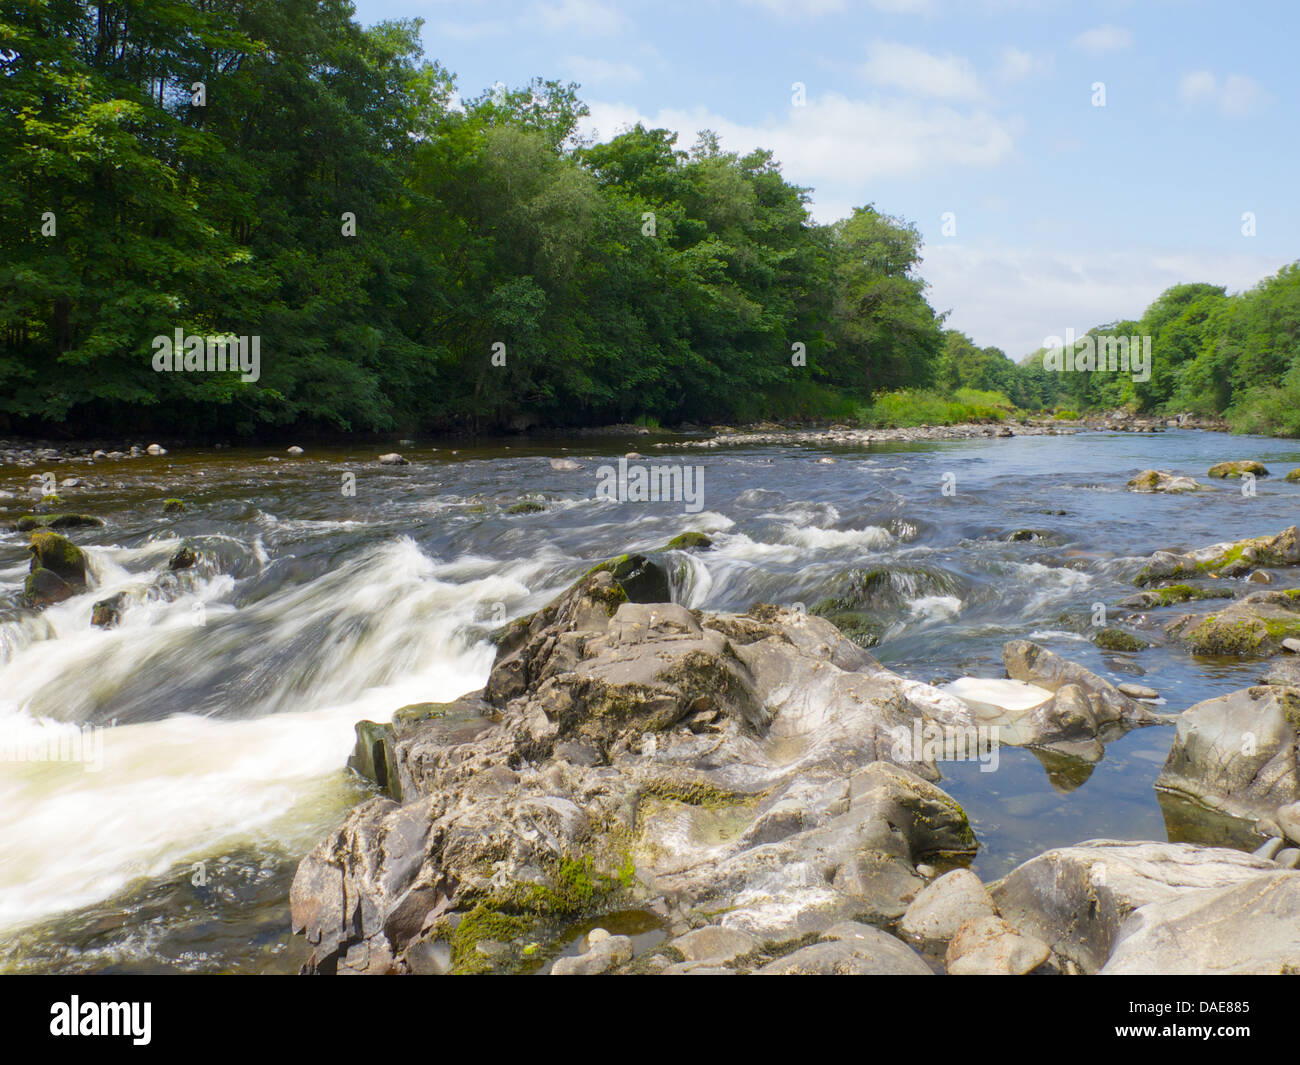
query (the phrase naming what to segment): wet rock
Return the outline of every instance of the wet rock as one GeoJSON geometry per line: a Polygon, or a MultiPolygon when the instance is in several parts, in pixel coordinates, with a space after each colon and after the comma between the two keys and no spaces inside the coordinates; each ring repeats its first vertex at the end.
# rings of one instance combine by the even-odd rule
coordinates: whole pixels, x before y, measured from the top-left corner
{"type": "Polygon", "coordinates": [[[1188,649],[1197,654],[1239,656],[1268,655],[1280,650],[1285,640],[1300,633],[1300,595],[1293,590],[1255,592],[1235,601],[1221,611],[1206,615],[1183,615],[1172,620],[1165,627],[1166,633],[1179,639],[1188,649]]]}
{"type": "Polygon", "coordinates": [[[665,546],[664,550],[690,550],[694,549],[707,550],[712,548],[713,542],[708,536],[699,532],[685,532],[671,539],[665,546]]]}
{"type": "Polygon", "coordinates": [[[286,449],[286,453],[293,456],[296,456],[304,454],[304,449],[299,446],[294,445],[286,449]]]}
{"type": "Polygon", "coordinates": [[[155,457],[163,456],[167,454],[167,450],[160,445],[155,443],[149,445],[144,451],[149,455],[155,457]]]}
{"type": "Polygon", "coordinates": [[[1102,975],[1162,975],[1279,974],[1300,972],[1300,873],[1283,871],[1253,877],[1241,883],[1154,901],[1137,908],[1121,927],[1108,960],[1100,970],[1102,975]]]}
{"type": "Polygon", "coordinates": [[[1208,475],[1217,478],[1239,478],[1246,474],[1251,474],[1257,476],[1268,476],[1268,470],[1262,463],[1252,460],[1223,461],[1214,465],[1208,471],[1208,475]]]}
{"type": "Polygon", "coordinates": [[[91,624],[96,627],[107,628],[115,627],[121,620],[121,616],[127,601],[127,596],[125,592],[121,592],[109,598],[94,603],[92,609],[91,624]]]}
{"type": "Polygon", "coordinates": [[[31,607],[39,609],[65,601],[78,593],[76,588],[48,569],[39,568],[29,572],[24,584],[23,600],[31,607]]]}
{"type": "Polygon", "coordinates": [[[949,943],[945,958],[945,969],[951,975],[1025,975],[1045,964],[1051,956],[1050,947],[1039,938],[1018,932],[1002,918],[991,913],[973,918],[962,925],[949,943]]]}
{"type": "Polygon", "coordinates": [[[1275,535],[1258,537],[1237,542],[1223,542],[1185,553],[1158,551],[1134,578],[1134,583],[1143,586],[1163,581],[1183,580],[1190,578],[1243,576],[1262,566],[1282,567],[1300,564],[1300,530],[1292,526],[1275,535]]]}
{"type": "Polygon", "coordinates": [[[176,498],[170,498],[163,501],[163,514],[179,514],[184,513],[187,508],[183,500],[176,498]]]}
{"type": "Polygon", "coordinates": [[[973,872],[959,868],[944,875],[925,887],[907,909],[899,925],[900,932],[910,940],[926,945],[946,944],[964,924],[976,917],[994,915],[994,907],[982,882],[973,872]]]}
{"type": "Polygon", "coordinates": [[[1133,634],[1114,627],[1098,630],[1092,637],[1092,642],[1102,649],[1117,652],[1138,652],[1150,646],[1149,642],[1133,634]]]}
{"type": "Polygon", "coordinates": [[[175,571],[191,568],[197,564],[199,560],[198,553],[187,543],[183,543],[168,560],[168,570],[175,571]]]}
{"type": "Polygon", "coordinates": [[[1173,746],[1154,787],[1212,810],[1251,822],[1300,798],[1300,773],[1297,769],[1297,730],[1300,726],[1300,690],[1275,686],[1257,686],[1198,703],[1178,716],[1173,746]]]}
{"type": "Polygon", "coordinates": [[[1000,914],[1017,932],[1046,942],[1054,953],[1076,965],[1083,973],[1095,973],[1106,964],[1128,918],[1142,907],[1208,890],[1214,891],[1250,881],[1277,871],[1272,862],[1230,849],[1179,843],[1101,841],[1052,850],[1023,864],[989,888],[1000,914]]]}
{"type": "Polygon", "coordinates": [[[1143,493],[1160,492],[1173,494],[1203,490],[1204,486],[1191,477],[1175,475],[1167,471],[1147,469],[1128,481],[1126,486],[1129,490],[1143,493]]]}
{"type": "MultiPolygon", "coordinates": [[[[29,549],[32,556],[30,567],[30,576],[34,576],[40,571],[47,571],[62,581],[75,593],[85,590],[87,579],[87,569],[84,553],[64,536],[50,530],[39,530],[31,534],[29,549]]],[[[44,578],[37,578],[43,589],[55,590],[55,583],[44,578]]],[[[29,588],[27,593],[32,594],[33,589],[29,588]]]]}
{"type": "Polygon", "coordinates": [[[617,935],[605,938],[598,941],[582,954],[575,957],[561,957],[554,962],[550,975],[595,975],[604,973],[630,961],[633,955],[632,941],[628,936],[617,935]]]}
{"type": "Polygon", "coordinates": [[[15,531],[28,532],[39,529],[52,529],[56,530],[72,528],[101,527],[105,524],[102,519],[85,514],[53,514],[45,515],[26,514],[19,517],[13,527],[15,531]]]}
{"type": "Polygon", "coordinates": [[[562,458],[550,458],[549,463],[552,470],[563,472],[570,472],[582,469],[582,464],[570,459],[562,458]]]}
{"type": "Polygon", "coordinates": [[[592,569],[588,574],[607,570],[630,602],[647,604],[672,602],[668,573],[661,565],[638,554],[626,554],[602,563],[592,569]]]}
{"type": "Polygon", "coordinates": [[[547,509],[545,503],[535,500],[523,500],[505,508],[505,513],[510,514],[527,514],[544,512],[547,509]]]}
{"type": "Polygon", "coordinates": [[[383,465],[405,465],[410,464],[408,460],[398,453],[387,453],[379,456],[377,461],[383,465]]]}
{"type": "Polygon", "coordinates": [[[1132,698],[1145,701],[1159,699],[1159,694],[1155,689],[1135,683],[1126,682],[1118,685],[1116,689],[1123,694],[1132,698]]]}
{"type": "Polygon", "coordinates": [[[1300,652],[1300,639],[1289,637],[1281,641],[1281,646],[1282,650],[1295,654],[1300,652]]]}

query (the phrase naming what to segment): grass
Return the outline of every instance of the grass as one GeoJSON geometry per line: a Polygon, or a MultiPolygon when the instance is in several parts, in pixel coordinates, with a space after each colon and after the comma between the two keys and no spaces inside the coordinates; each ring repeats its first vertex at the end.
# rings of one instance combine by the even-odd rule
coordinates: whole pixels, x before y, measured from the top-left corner
{"type": "Polygon", "coordinates": [[[878,394],[870,407],[858,409],[858,419],[862,425],[874,428],[900,428],[985,422],[1000,422],[1016,413],[1015,405],[1002,393],[963,388],[949,395],[933,390],[901,390],[878,394]]]}

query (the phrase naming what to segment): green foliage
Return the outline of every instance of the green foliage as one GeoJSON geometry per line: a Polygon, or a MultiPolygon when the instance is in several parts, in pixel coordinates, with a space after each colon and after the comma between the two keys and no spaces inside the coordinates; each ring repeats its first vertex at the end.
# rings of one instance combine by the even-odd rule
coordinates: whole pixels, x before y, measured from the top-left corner
{"type": "Polygon", "coordinates": [[[871,406],[860,410],[859,421],[866,426],[878,428],[892,428],[1002,421],[1016,412],[1007,396],[1000,393],[959,388],[951,397],[934,390],[899,390],[878,395],[871,406]]]}

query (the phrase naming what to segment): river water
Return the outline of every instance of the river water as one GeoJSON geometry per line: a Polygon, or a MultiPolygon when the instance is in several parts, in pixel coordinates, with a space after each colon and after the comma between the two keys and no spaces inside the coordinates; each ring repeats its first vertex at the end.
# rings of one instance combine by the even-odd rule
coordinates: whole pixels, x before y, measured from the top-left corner
{"type": "MultiPolygon", "coordinates": [[[[1259,662],[1199,659],[1160,645],[1131,655],[1102,652],[1086,638],[1095,603],[1116,609],[1145,554],[1276,532],[1300,519],[1300,487],[1279,476],[1300,462],[1295,443],[1175,430],[1161,434],[1090,433],[830,449],[773,445],[701,450],[680,447],[681,437],[592,438],[404,448],[410,466],[378,466],[379,448],[312,448],[298,459],[264,450],[192,450],[159,457],[50,468],[85,480],[60,508],[101,516],[107,526],[69,532],[88,554],[93,590],[35,615],[17,606],[27,565],[25,534],[0,533],[0,750],[10,752],[0,764],[0,970],[296,972],[306,950],[288,934],[287,891],[298,859],[367,792],[344,768],[357,719],[383,720],[409,702],[450,699],[485,682],[493,655],[485,637],[503,622],[540,607],[598,560],[626,551],[655,549],[683,530],[708,532],[713,550],[668,556],[677,600],[707,610],[744,610],[756,602],[812,605],[842,593],[851,571],[887,570],[872,602],[879,660],[920,681],[1002,675],[1000,645],[1028,636],[1118,682],[1130,678],[1158,689],[1168,711],[1251,684],[1262,674],[1259,662]],[[702,505],[601,499],[597,470],[633,448],[652,461],[702,467],[702,505]],[[1204,478],[1213,461],[1256,457],[1274,470],[1248,497],[1233,484],[1192,496],[1133,495],[1122,488],[1132,474],[1150,466],[1204,478]],[[129,598],[120,626],[107,631],[90,626],[91,604],[122,590],[129,598]],[[184,537],[201,553],[197,567],[170,573],[166,563],[184,537]],[[506,513],[524,497],[546,500],[543,513],[506,513]],[[30,751],[59,749],[64,760],[30,761],[30,751]],[[162,514],[168,496],[187,502],[183,515],[162,514]],[[581,470],[554,470],[552,457],[576,459],[581,470]],[[1031,541],[1005,539],[1022,528],[1037,532],[1031,541]]],[[[971,763],[944,763],[942,784],[967,808],[983,848],[973,867],[988,881],[1047,847],[1100,837],[1165,840],[1168,829],[1151,785],[1170,747],[1169,728],[1139,730],[1112,745],[1092,774],[1003,747],[995,773],[971,763]]],[[[0,489],[24,494],[35,468],[0,468],[0,489]]],[[[26,505],[0,500],[4,529],[26,505]]]]}

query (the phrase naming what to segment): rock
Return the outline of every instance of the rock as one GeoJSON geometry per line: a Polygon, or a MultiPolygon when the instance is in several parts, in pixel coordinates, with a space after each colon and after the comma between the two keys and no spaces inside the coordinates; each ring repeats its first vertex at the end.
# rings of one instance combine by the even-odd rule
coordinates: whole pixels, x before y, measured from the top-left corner
{"type": "Polygon", "coordinates": [[[148,455],[156,457],[167,455],[167,450],[156,443],[154,444],[150,444],[145,450],[148,455]]]}
{"type": "Polygon", "coordinates": [[[583,468],[581,464],[573,460],[564,458],[551,458],[549,461],[551,469],[556,471],[569,472],[579,470],[583,468]]]}
{"type": "Polygon", "coordinates": [[[1159,694],[1155,689],[1131,682],[1125,682],[1117,685],[1117,690],[1125,695],[1138,700],[1155,700],[1159,698],[1159,694]]]}
{"type": "Polygon", "coordinates": [[[299,446],[294,445],[286,449],[287,454],[295,456],[304,454],[304,449],[299,446]]]}
{"type": "Polygon", "coordinates": [[[605,973],[611,969],[629,962],[633,955],[632,941],[628,936],[610,936],[597,942],[584,953],[576,957],[561,957],[554,962],[550,975],[593,975],[605,973]]]}
{"type": "Polygon", "coordinates": [[[77,589],[53,572],[47,569],[39,568],[29,572],[24,584],[23,601],[32,608],[38,609],[64,601],[77,594],[77,589]]]}
{"type": "Polygon", "coordinates": [[[1137,908],[1121,927],[1109,959],[1099,971],[1104,975],[1197,975],[1282,974],[1300,971],[1300,872],[1278,871],[1226,886],[1153,901],[1137,908]]]}
{"type": "Polygon", "coordinates": [[[1092,637],[1092,642],[1103,649],[1118,652],[1138,652],[1150,646],[1149,642],[1128,632],[1113,627],[1099,630],[1092,637]]]}
{"type": "Polygon", "coordinates": [[[105,451],[98,449],[93,452],[92,457],[92,461],[99,461],[107,459],[109,456],[105,451]]]}
{"type": "Polygon", "coordinates": [[[547,509],[544,503],[536,500],[523,500],[505,508],[505,514],[526,514],[543,512],[547,509]]]}
{"type": "Polygon", "coordinates": [[[1147,493],[1156,492],[1179,493],[1204,490],[1204,486],[1191,477],[1174,475],[1168,471],[1148,470],[1143,471],[1127,482],[1126,487],[1132,491],[1147,493]]]}
{"type": "Polygon", "coordinates": [[[174,571],[191,568],[200,560],[196,551],[187,543],[183,544],[173,553],[168,562],[168,569],[174,571]]]}
{"type": "Polygon", "coordinates": [[[1250,573],[1247,579],[1250,583],[1265,584],[1270,584],[1274,583],[1274,577],[1267,570],[1257,570],[1250,573]]]}
{"type": "Polygon", "coordinates": [[[769,963],[756,970],[756,975],[932,975],[931,969],[915,951],[895,938],[869,925],[857,924],[850,928],[843,924],[834,926],[838,931],[836,938],[804,947],[769,963]]]}
{"type": "Polygon", "coordinates": [[[1300,632],[1300,597],[1291,590],[1255,592],[1235,601],[1221,611],[1205,615],[1181,615],[1165,625],[1165,632],[1178,639],[1195,654],[1236,656],[1268,655],[1277,651],[1285,640],[1300,632]]]}
{"type": "Polygon", "coordinates": [[[1300,849],[1292,847],[1279,851],[1274,857],[1275,864],[1283,868],[1290,869],[1300,869],[1300,849]]]}
{"type": "Polygon", "coordinates": [[[398,453],[387,453],[379,456],[378,463],[385,465],[405,465],[410,464],[408,460],[398,453]]]}
{"type": "MultiPolygon", "coordinates": [[[[707,936],[774,944],[792,943],[851,919],[896,920],[925,885],[916,863],[969,859],[978,846],[962,807],[937,786],[934,761],[895,747],[895,732],[969,711],[955,699],[884,669],[823,619],[762,604],[743,615],[694,612],[672,603],[629,603],[611,568],[598,567],[547,606],[502,631],[487,686],[442,710],[394,714],[391,741],[382,726],[363,726],[354,763],[383,761],[385,781],[400,786],[401,805],[381,796],[360,805],[300,863],[291,898],[294,925],[312,945],[312,972],[403,970],[408,945],[443,937],[457,973],[509,968],[521,962],[521,944],[556,935],[557,915],[569,922],[670,897],[681,910],[723,915],[707,936]],[[475,948],[480,940],[506,944],[508,951],[487,956],[475,948]]],[[[838,947],[839,963],[866,970],[878,962],[838,947]]]]}
{"type": "Polygon", "coordinates": [[[1281,648],[1291,653],[1300,653],[1300,639],[1289,637],[1281,641],[1281,648]]]}
{"type": "Polygon", "coordinates": [[[957,869],[945,874],[925,887],[907,909],[898,927],[906,938],[924,945],[946,944],[966,922],[976,917],[994,914],[994,907],[983,884],[975,874],[966,869],[957,869]]]}
{"type": "Polygon", "coordinates": [[[1274,686],[1256,686],[1196,704],[1178,716],[1174,741],[1163,769],[1155,783],[1156,791],[1171,794],[1207,809],[1252,822],[1300,798],[1300,774],[1297,770],[1297,729],[1300,725],[1300,690],[1274,686]]]}
{"type": "Polygon", "coordinates": [[[1237,460],[1217,463],[1209,469],[1208,475],[1217,478],[1239,478],[1248,473],[1257,476],[1268,476],[1268,471],[1263,464],[1253,460],[1237,460]]]}
{"type": "Polygon", "coordinates": [[[1287,839],[1294,843],[1300,844],[1300,802],[1293,802],[1279,808],[1273,815],[1275,821],[1287,839]]]}
{"type": "Polygon", "coordinates": [[[587,933],[586,940],[588,948],[612,937],[611,934],[607,929],[597,927],[592,929],[587,933]]]}
{"type": "Polygon", "coordinates": [[[27,532],[42,528],[53,529],[92,527],[101,527],[105,524],[102,519],[84,514],[60,514],[42,515],[24,514],[18,518],[13,527],[15,531],[27,532]]]}
{"type": "Polygon", "coordinates": [[[1019,933],[1003,919],[991,913],[973,918],[961,926],[949,943],[945,959],[945,969],[951,975],[1025,975],[1042,966],[1052,954],[1048,945],[1036,937],[1019,933]]]}
{"type": "Polygon", "coordinates": [[[1134,583],[1144,586],[1158,582],[1210,576],[1223,578],[1243,576],[1262,566],[1288,566],[1300,563],[1300,530],[1292,526],[1273,536],[1264,536],[1237,542],[1225,542],[1185,553],[1158,551],[1134,578],[1134,583]]]}
{"type": "Polygon", "coordinates": [[[602,571],[610,572],[626,598],[633,603],[671,603],[671,592],[667,571],[660,565],[639,554],[626,554],[599,564],[588,571],[588,575],[602,571]]]}
{"type": "Polygon", "coordinates": [[[94,603],[92,609],[91,624],[96,627],[107,628],[115,627],[120,622],[122,613],[127,601],[127,593],[121,592],[109,598],[94,603]]]}
{"type": "Polygon", "coordinates": [[[671,539],[665,546],[664,550],[687,550],[696,549],[707,550],[712,548],[713,542],[708,536],[699,532],[685,532],[671,539]]]}
{"type": "Polygon", "coordinates": [[[692,931],[671,941],[668,945],[678,951],[686,961],[725,965],[744,955],[750,954],[762,945],[759,939],[739,929],[710,925],[692,931]]]}
{"type": "Polygon", "coordinates": [[[1284,841],[1281,837],[1274,837],[1252,852],[1253,856],[1272,860],[1280,849],[1282,849],[1284,841]]]}
{"type": "Polygon", "coordinates": [[[39,530],[31,534],[29,548],[32,558],[29,572],[34,573],[41,569],[48,570],[60,578],[76,591],[84,591],[86,584],[86,561],[83,552],[62,535],[48,530],[39,530]]]}
{"type": "Polygon", "coordinates": [[[1164,902],[1207,889],[1216,890],[1250,881],[1277,870],[1272,862],[1229,849],[1187,844],[1098,840],[1049,851],[1020,866],[988,888],[999,911],[1017,933],[1043,940],[1054,953],[1076,964],[1083,973],[1095,973],[1105,965],[1128,917],[1149,903],[1164,902]]]}

